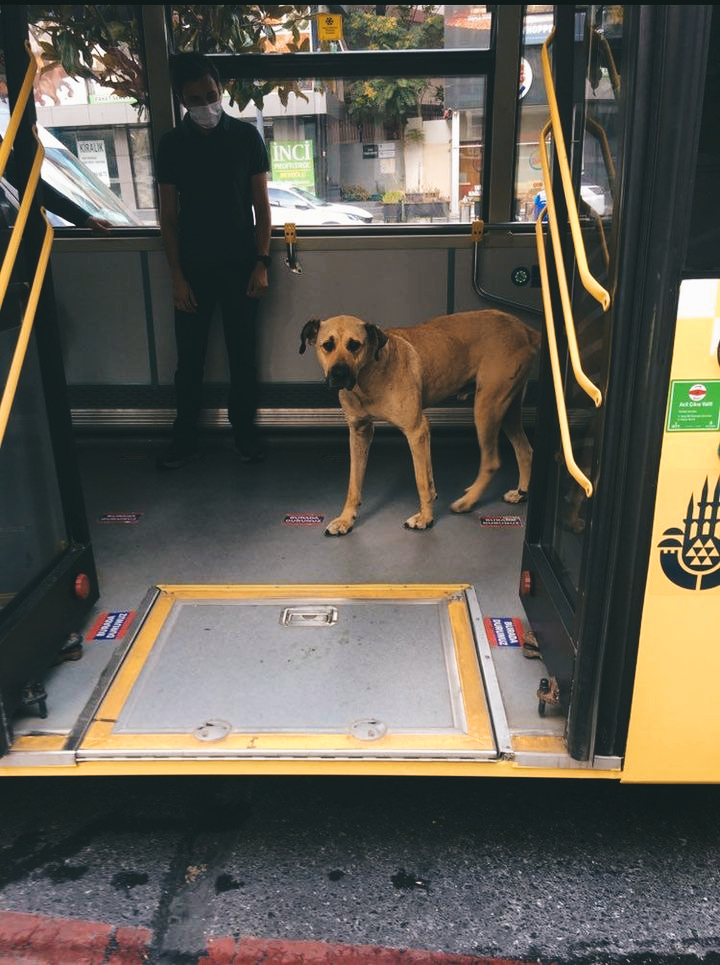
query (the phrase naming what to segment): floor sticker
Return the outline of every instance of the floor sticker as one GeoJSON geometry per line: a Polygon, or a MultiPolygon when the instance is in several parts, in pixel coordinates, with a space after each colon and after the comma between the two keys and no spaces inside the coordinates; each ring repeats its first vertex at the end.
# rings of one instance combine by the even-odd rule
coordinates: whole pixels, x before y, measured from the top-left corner
{"type": "Polygon", "coordinates": [[[111,512],[103,514],[99,517],[98,522],[103,523],[110,523],[133,524],[138,522],[143,515],[143,512],[111,512]]]}
{"type": "Polygon", "coordinates": [[[491,646],[506,647],[522,647],[524,634],[522,623],[518,618],[498,617],[485,617],[484,622],[485,629],[491,646]]]}
{"type": "Polygon", "coordinates": [[[286,513],[283,519],[283,524],[289,526],[318,526],[322,524],[324,520],[324,515],[313,513],[286,513]]]}
{"type": "Polygon", "coordinates": [[[121,638],[125,633],[135,614],[135,611],[115,611],[104,613],[99,616],[88,635],[86,639],[99,640],[111,640],[121,638]]]}
{"type": "Polygon", "coordinates": [[[509,527],[516,527],[524,525],[524,521],[520,516],[512,515],[479,515],[480,524],[484,526],[500,528],[509,527]]]}

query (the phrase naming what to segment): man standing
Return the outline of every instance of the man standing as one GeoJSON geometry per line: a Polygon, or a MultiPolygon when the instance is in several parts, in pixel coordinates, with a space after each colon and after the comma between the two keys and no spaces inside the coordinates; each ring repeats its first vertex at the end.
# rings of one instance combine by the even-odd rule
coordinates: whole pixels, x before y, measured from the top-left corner
{"type": "Polygon", "coordinates": [[[174,380],[177,408],[170,447],[158,460],[159,469],[176,469],[200,457],[197,423],[201,408],[203,376],[210,323],[216,307],[220,306],[229,366],[230,389],[227,412],[239,458],[248,463],[264,459],[255,427],[257,402],[256,329],[258,299],[267,293],[271,218],[267,187],[268,156],[262,137],[255,127],[223,112],[221,79],[211,59],[196,53],[181,53],[171,59],[171,83],[186,113],[180,125],[163,135],[159,144],[156,172],[159,189],[161,235],[172,277],[177,364],[174,380]]]}

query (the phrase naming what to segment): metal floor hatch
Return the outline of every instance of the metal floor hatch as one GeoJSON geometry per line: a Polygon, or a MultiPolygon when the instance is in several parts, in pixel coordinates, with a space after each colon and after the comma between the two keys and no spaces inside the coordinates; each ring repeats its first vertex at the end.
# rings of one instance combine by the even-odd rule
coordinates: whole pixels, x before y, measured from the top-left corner
{"type": "Polygon", "coordinates": [[[242,585],[158,585],[150,591],[125,648],[117,656],[77,750],[77,762],[107,759],[308,759],[496,759],[498,754],[488,701],[495,688],[489,651],[474,590],[467,584],[242,585]]]}

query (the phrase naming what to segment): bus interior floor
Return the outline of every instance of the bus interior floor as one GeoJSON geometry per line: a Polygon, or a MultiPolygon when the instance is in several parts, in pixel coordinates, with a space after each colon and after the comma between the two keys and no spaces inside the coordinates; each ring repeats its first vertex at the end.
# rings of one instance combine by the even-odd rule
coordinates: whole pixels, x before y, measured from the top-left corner
{"type": "MultiPolygon", "coordinates": [[[[100,595],[81,632],[85,646],[82,659],[52,667],[45,683],[50,696],[47,721],[25,715],[15,720],[15,734],[44,729],[56,733],[71,728],[119,642],[94,638],[94,631],[105,619],[137,612],[152,587],[165,585],[430,584],[470,584],[474,590],[483,619],[499,621],[504,627],[529,629],[518,591],[526,506],[505,504],[501,494],[517,485],[517,466],[509,444],[503,451],[503,464],[484,500],[470,513],[456,516],[448,508],[476,475],[479,453],[473,430],[433,430],[433,467],[438,497],[433,528],[420,532],[405,529],[402,522],[418,508],[410,449],[400,432],[380,427],[376,432],[368,463],[361,509],[354,530],[344,537],[325,537],[324,526],[340,512],[348,482],[349,452],[346,430],[274,432],[266,435],[266,460],[256,464],[243,463],[234,451],[231,436],[217,431],[203,439],[201,458],[177,470],[157,470],[155,461],[168,442],[164,438],[126,435],[78,436],[77,449],[86,510],[97,567],[100,595]]],[[[561,716],[538,717],[537,687],[547,672],[541,659],[527,659],[521,647],[506,638],[490,648],[510,727],[562,734],[561,716]]]]}

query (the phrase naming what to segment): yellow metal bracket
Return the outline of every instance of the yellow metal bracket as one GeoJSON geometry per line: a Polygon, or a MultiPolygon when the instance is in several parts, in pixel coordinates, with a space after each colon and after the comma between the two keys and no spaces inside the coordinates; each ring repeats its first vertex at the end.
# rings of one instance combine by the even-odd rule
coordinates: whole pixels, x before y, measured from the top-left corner
{"type": "Polygon", "coordinates": [[[284,234],[286,245],[286,264],[292,272],[299,274],[302,273],[302,268],[298,262],[295,247],[297,240],[296,224],[287,222],[284,226],[284,234]]]}
{"type": "Polygon", "coordinates": [[[483,240],[484,232],[484,222],[478,219],[473,221],[471,228],[471,233],[472,241],[476,244],[483,240]]]}

